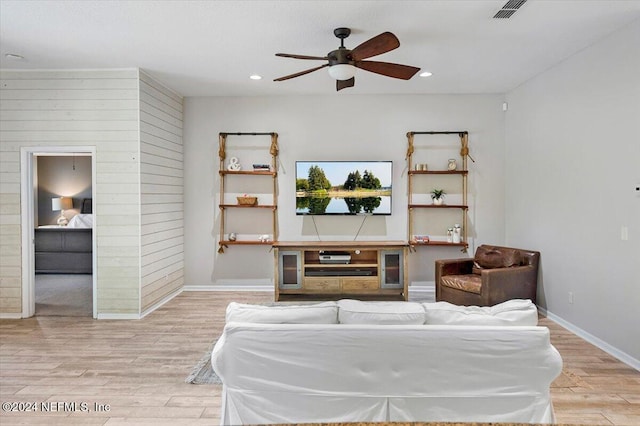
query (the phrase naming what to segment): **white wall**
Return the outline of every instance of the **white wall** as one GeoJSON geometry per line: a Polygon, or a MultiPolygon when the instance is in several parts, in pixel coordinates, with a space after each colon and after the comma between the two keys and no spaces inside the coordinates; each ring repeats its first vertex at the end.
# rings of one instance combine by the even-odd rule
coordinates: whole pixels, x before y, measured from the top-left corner
{"type": "Polygon", "coordinates": [[[640,358],[640,273],[640,194],[634,189],[640,182],[640,21],[635,23],[574,56],[508,94],[509,109],[506,122],[506,240],[509,245],[537,248],[541,251],[542,278],[538,301],[551,313],[635,358],[637,366],[640,358]],[[621,227],[628,228],[628,240],[621,240],[621,227]]]}
{"type": "Polygon", "coordinates": [[[73,146],[96,146],[97,188],[93,188],[97,246],[97,314],[110,313],[126,314],[139,312],[139,271],[140,267],[139,244],[139,171],[138,70],[81,71],[2,71],[1,97],[0,166],[0,251],[0,314],[20,313],[22,309],[22,291],[21,250],[20,147],[73,146]]]}
{"type": "Polygon", "coordinates": [[[141,70],[140,75],[140,155],[141,249],[141,310],[144,312],[181,288],[184,278],[183,250],[184,246],[183,195],[183,159],[182,126],[183,122],[182,97],[164,87],[141,70]]]}
{"type": "MultiPolygon", "coordinates": [[[[408,131],[448,130],[468,130],[471,153],[477,163],[470,163],[470,193],[475,194],[469,213],[472,232],[480,237],[477,243],[504,243],[504,114],[502,110],[503,97],[498,95],[470,96],[360,96],[337,93],[328,96],[232,98],[185,98],[185,284],[189,286],[260,284],[271,283],[273,278],[273,256],[268,247],[229,247],[224,254],[218,254],[219,213],[217,195],[219,188],[218,163],[218,132],[275,132],[279,134],[280,160],[278,209],[280,240],[317,240],[312,220],[295,215],[295,160],[394,160],[392,216],[368,218],[358,239],[389,240],[407,240],[407,185],[405,163],[408,131]]],[[[434,259],[466,256],[457,249],[445,248],[422,248],[410,257],[410,280],[414,282],[434,281],[434,259]]],[[[352,240],[363,219],[359,217],[317,217],[316,223],[323,240],[352,240]]],[[[237,153],[240,159],[249,155],[246,151],[237,153]]],[[[245,161],[244,167],[251,167],[251,161],[245,161]]]]}
{"type": "Polygon", "coordinates": [[[93,190],[93,209],[96,239],[97,317],[136,318],[182,286],[182,127],[181,98],[137,69],[126,70],[30,71],[2,71],[0,89],[0,316],[18,316],[22,311],[22,240],[20,147],[84,146],[96,148],[96,186],[93,190]]]}

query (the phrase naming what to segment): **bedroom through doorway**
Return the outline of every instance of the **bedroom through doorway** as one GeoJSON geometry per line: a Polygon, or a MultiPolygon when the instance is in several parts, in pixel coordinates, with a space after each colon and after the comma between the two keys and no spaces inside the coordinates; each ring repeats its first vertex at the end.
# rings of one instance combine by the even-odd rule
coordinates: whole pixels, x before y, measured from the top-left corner
{"type": "Polygon", "coordinates": [[[95,199],[95,173],[94,148],[64,147],[46,147],[23,153],[23,163],[28,176],[22,181],[24,198],[23,213],[23,231],[26,224],[27,230],[22,235],[30,234],[27,243],[23,245],[23,256],[26,248],[28,261],[23,263],[23,308],[23,317],[44,316],[96,317],[95,236],[93,207],[95,199]]]}

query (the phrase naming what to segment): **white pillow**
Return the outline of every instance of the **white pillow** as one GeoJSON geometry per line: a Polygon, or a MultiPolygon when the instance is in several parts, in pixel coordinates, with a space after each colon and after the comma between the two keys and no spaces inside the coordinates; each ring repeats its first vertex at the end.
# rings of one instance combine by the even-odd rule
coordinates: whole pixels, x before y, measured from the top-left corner
{"type": "Polygon", "coordinates": [[[242,322],[272,324],[337,324],[338,308],[336,302],[325,302],[316,304],[302,305],[284,305],[268,306],[245,304],[232,302],[227,306],[226,313],[226,322],[242,322]]]}
{"type": "Polygon", "coordinates": [[[350,324],[424,324],[425,318],[424,308],[419,303],[411,302],[365,302],[357,300],[347,299],[338,300],[339,311],[338,316],[339,323],[350,324]]]}
{"type": "Polygon", "coordinates": [[[460,306],[445,302],[422,303],[426,313],[426,324],[443,325],[489,325],[536,326],[538,322],[537,308],[529,299],[514,299],[490,307],[468,306],[460,306]]]}

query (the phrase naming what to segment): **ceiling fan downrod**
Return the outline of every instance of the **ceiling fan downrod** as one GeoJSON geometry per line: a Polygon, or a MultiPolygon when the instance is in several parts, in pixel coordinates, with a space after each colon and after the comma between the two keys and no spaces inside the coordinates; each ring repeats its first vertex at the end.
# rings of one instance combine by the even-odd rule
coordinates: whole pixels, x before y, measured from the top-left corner
{"type": "Polygon", "coordinates": [[[349,36],[351,32],[350,28],[343,27],[334,29],[334,34],[336,37],[340,39],[341,43],[340,47],[344,49],[344,39],[348,37],[350,37],[349,36]]]}

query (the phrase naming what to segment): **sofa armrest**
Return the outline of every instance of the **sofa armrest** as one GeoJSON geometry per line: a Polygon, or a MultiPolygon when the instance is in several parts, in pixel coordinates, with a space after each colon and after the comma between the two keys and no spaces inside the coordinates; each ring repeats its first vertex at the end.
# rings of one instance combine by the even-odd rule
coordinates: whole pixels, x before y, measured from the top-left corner
{"type": "Polygon", "coordinates": [[[491,297],[490,306],[514,298],[526,298],[531,299],[533,303],[536,303],[537,275],[537,270],[534,266],[528,265],[515,267],[490,269],[481,271],[482,283],[482,293],[491,297]]]}

